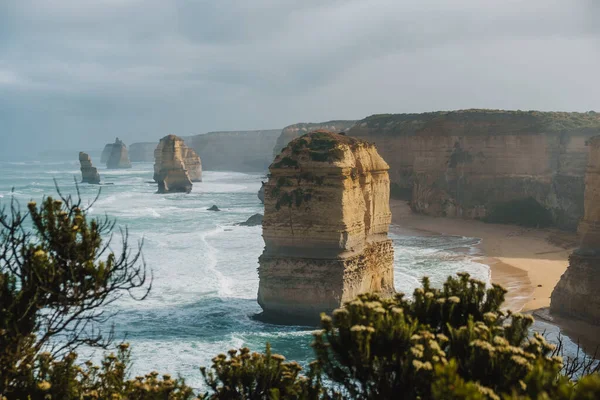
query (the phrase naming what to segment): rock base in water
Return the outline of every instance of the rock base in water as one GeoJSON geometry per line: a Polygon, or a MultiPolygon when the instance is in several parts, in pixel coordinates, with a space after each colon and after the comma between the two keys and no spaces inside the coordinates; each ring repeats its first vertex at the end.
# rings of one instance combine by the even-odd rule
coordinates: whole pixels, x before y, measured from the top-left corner
{"type": "Polygon", "coordinates": [[[210,211],[222,211],[215,205],[212,206],[206,210],[210,211]]]}
{"type": "Polygon", "coordinates": [[[600,254],[594,255],[581,255],[576,252],[569,257],[569,266],[561,278],[551,295],[551,304],[550,308],[551,312],[561,316],[581,319],[600,326],[600,254]]]}
{"type": "Polygon", "coordinates": [[[90,156],[86,153],[80,151],[79,156],[80,168],[82,175],[82,183],[96,184],[100,184],[100,176],[97,170],[97,168],[93,167],[90,156]]]}
{"type": "Polygon", "coordinates": [[[262,225],[263,218],[263,214],[257,213],[248,218],[247,221],[237,224],[240,226],[257,226],[262,225]]]}
{"type": "Polygon", "coordinates": [[[320,312],[329,313],[362,293],[376,292],[383,296],[389,296],[394,293],[393,282],[393,247],[390,239],[368,245],[361,253],[336,259],[294,258],[270,257],[263,254],[259,260],[260,265],[259,270],[260,283],[258,295],[258,302],[264,311],[261,318],[282,323],[303,324],[318,324],[320,312]]]}

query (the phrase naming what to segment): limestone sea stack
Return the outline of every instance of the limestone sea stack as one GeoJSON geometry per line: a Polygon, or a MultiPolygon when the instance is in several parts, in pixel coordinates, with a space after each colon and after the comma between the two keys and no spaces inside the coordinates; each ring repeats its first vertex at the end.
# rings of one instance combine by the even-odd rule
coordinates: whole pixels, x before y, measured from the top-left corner
{"type": "Polygon", "coordinates": [[[263,223],[264,252],[259,259],[259,280],[258,301],[264,311],[262,317],[276,322],[287,323],[317,322],[321,312],[330,312],[364,292],[377,292],[387,295],[393,294],[393,246],[387,235],[390,222],[388,165],[379,155],[373,144],[320,129],[302,136],[289,143],[271,165],[269,178],[265,185],[265,209],[263,223]]]}
{"type": "Polygon", "coordinates": [[[129,159],[126,145],[117,137],[115,141],[112,145],[110,154],[106,163],[108,169],[127,169],[132,167],[129,159]]]}
{"type": "Polygon", "coordinates": [[[100,184],[100,176],[97,170],[97,168],[93,167],[90,156],[86,153],[80,151],[79,156],[80,167],[82,175],[82,183],[96,184],[100,184]]]}
{"type": "Polygon", "coordinates": [[[192,189],[192,181],[201,181],[201,163],[199,158],[196,153],[185,145],[183,139],[175,135],[167,135],[161,139],[155,150],[154,179],[158,184],[158,193],[180,192],[189,193],[192,189]]]}
{"type": "Polygon", "coordinates": [[[550,311],[556,314],[581,319],[600,326],[600,135],[588,140],[589,155],[585,178],[584,211],[584,216],[579,225],[578,230],[581,238],[580,247],[569,256],[569,266],[552,293],[550,311]]]}
{"type": "Polygon", "coordinates": [[[101,158],[100,161],[102,164],[106,164],[110,156],[112,150],[113,144],[114,143],[109,143],[107,144],[106,144],[101,154],[101,158]]]}
{"type": "Polygon", "coordinates": [[[299,137],[309,132],[319,130],[326,130],[336,132],[344,132],[346,131],[356,124],[357,121],[353,120],[334,120],[330,121],[315,123],[298,123],[284,127],[277,139],[273,151],[273,157],[276,157],[287,144],[294,139],[299,137]]]}

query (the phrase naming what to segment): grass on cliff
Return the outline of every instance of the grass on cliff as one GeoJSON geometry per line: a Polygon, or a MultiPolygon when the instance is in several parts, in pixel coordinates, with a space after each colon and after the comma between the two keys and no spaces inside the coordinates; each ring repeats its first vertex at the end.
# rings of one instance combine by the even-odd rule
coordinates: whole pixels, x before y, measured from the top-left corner
{"type": "Polygon", "coordinates": [[[600,133],[600,113],[591,111],[583,113],[567,112],[516,111],[508,110],[468,109],[455,111],[443,111],[424,113],[400,114],[378,114],[370,116],[359,122],[365,124],[369,128],[383,133],[409,135],[423,132],[472,135],[483,134],[497,135],[516,134],[528,134],[596,130],[600,133]]]}

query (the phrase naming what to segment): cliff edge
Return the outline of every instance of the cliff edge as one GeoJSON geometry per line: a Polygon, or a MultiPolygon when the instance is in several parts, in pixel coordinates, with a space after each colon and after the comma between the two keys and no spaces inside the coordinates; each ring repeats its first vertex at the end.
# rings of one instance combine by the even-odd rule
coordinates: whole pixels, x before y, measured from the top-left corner
{"type": "Polygon", "coordinates": [[[304,321],[316,322],[321,312],[329,312],[363,292],[378,292],[388,295],[393,293],[393,246],[387,235],[390,222],[388,165],[378,154],[375,146],[363,141],[326,131],[315,131],[294,140],[286,146],[271,165],[269,178],[265,185],[265,212],[263,222],[264,251],[259,260],[259,282],[258,301],[264,311],[263,317],[281,322],[300,323],[304,321]]]}
{"type": "Polygon", "coordinates": [[[393,196],[409,200],[414,211],[430,215],[485,219],[510,202],[532,198],[551,214],[553,224],[563,229],[575,230],[583,212],[584,176],[587,154],[585,143],[590,137],[600,134],[600,114],[593,112],[584,113],[484,110],[466,110],[417,114],[395,114],[375,115],[365,118],[349,130],[347,134],[375,143],[383,156],[389,162],[393,196]]]}
{"type": "Polygon", "coordinates": [[[581,319],[600,326],[600,136],[589,140],[589,157],[585,180],[585,214],[579,225],[579,231],[581,239],[580,247],[572,253],[569,259],[569,266],[552,292],[550,309],[552,313],[581,319]]]}

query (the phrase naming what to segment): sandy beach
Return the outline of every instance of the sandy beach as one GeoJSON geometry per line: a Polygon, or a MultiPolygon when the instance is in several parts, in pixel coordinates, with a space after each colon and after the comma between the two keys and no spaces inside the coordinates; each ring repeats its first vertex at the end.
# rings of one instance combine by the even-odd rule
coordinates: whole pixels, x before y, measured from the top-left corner
{"type": "Polygon", "coordinates": [[[404,229],[422,231],[432,233],[475,237],[481,239],[480,248],[483,255],[478,261],[490,266],[492,281],[503,286],[508,290],[506,306],[512,310],[531,311],[549,306],[551,292],[568,266],[568,257],[578,241],[575,233],[567,233],[552,229],[540,229],[524,228],[512,225],[488,224],[479,221],[453,218],[440,218],[414,214],[406,202],[399,200],[391,200],[391,207],[393,218],[393,224],[404,229]]]}

